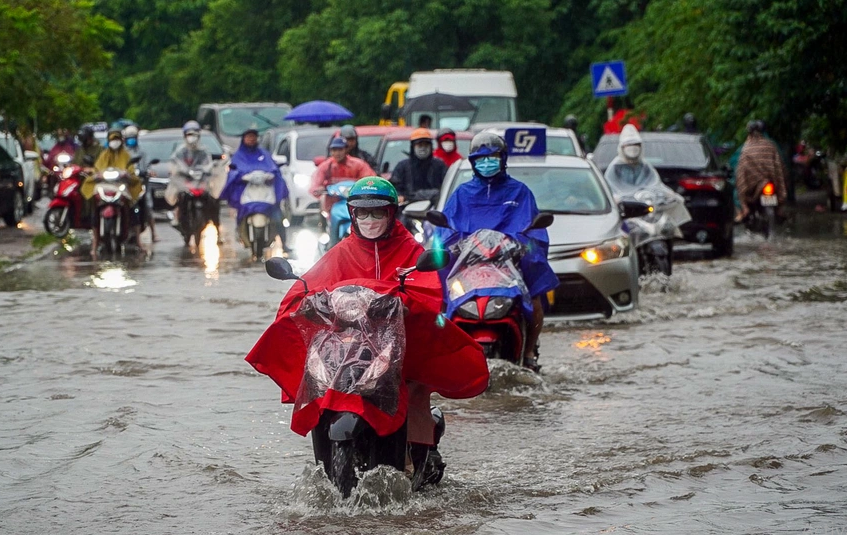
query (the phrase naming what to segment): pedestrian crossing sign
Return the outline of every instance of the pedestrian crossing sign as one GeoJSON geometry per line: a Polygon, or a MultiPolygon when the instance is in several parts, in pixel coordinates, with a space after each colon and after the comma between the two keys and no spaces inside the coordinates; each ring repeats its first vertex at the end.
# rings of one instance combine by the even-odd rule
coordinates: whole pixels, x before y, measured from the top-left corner
{"type": "Polygon", "coordinates": [[[605,97],[626,95],[628,91],[624,63],[623,61],[618,60],[600,63],[591,64],[592,86],[595,97],[605,97]]]}

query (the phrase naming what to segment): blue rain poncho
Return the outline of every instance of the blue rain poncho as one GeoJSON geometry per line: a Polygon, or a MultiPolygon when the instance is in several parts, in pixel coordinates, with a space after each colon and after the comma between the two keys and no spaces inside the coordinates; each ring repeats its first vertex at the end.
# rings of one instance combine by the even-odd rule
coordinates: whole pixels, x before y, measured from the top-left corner
{"type": "Polygon", "coordinates": [[[279,207],[280,203],[288,197],[288,190],[277,165],[272,158],[269,152],[257,146],[253,148],[246,147],[242,142],[239,148],[232,156],[231,167],[227,177],[227,181],[221,193],[220,199],[225,199],[230,206],[238,210],[237,218],[240,222],[245,217],[254,213],[261,213],[270,217],[279,207]],[[272,193],[270,186],[254,184],[244,180],[245,176],[256,171],[273,174],[272,193]]]}

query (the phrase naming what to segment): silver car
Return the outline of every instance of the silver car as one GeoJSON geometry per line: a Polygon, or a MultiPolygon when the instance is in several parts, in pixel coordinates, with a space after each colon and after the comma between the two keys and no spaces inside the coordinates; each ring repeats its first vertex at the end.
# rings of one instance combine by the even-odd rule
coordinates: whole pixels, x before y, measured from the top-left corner
{"type": "MultiPolygon", "coordinates": [[[[551,306],[548,316],[572,320],[607,318],[616,313],[630,311],[637,306],[639,289],[637,257],[631,247],[628,235],[624,228],[622,209],[613,202],[611,192],[596,167],[584,158],[569,156],[548,155],[541,157],[510,157],[508,161],[508,173],[528,186],[534,194],[539,210],[555,214],[555,221],[548,231],[550,242],[548,260],[560,282],[559,288],[547,295],[551,306]]],[[[440,211],[457,186],[472,179],[472,171],[468,160],[464,160],[458,165],[452,166],[445,177],[437,207],[440,211]]]]}
{"type": "Polygon", "coordinates": [[[315,158],[327,158],[327,145],[335,129],[327,128],[306,127],[304,128],[295,128],[286,133],[272,155],[274,160],[279,166],[289,192],[289,196],[286,202],[286,216],[292,225],[301,225],[305,216],[319,213],[319,200],[309,193],[313,173],[316,169],[315,158]]]}

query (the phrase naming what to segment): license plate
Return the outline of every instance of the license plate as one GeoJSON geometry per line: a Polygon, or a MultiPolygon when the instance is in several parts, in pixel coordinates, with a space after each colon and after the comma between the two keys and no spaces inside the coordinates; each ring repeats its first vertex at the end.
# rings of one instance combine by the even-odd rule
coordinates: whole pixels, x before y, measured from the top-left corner
{"type": "Polygon", "coordinates": [[[774,207],[778,205],[778,201],[776,195],[761,195],[760,202],[763,207],[774,207]]]}
{"type": "Polygon", "coordinates": [[[161,189],[163,190],[154,190],[154,192],[153,193],[155,198],[163,198],[165,195],[165,190],[161,189]]]}

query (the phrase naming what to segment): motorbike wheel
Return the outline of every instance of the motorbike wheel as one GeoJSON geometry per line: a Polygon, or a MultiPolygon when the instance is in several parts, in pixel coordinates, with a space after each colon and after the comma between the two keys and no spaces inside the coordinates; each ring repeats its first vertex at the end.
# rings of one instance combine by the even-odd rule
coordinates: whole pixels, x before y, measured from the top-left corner
{"type": "Polygon", "coordinates": [[[104,249],[107,254],[112,254],[118,251],[116,222],[114,218],[107,218],[104,222],[104,231],[101,237],[101,242],[104,249]]]}
{"type": "Polygon", "coordinates": [[[254,259],[258,259],[262,258],[265,245],[267,242],[266,237],[267,227],[263,227],[259,229],[254,227],[253,232],[253,240],[251,244],[251,251],[254,259]]]}
{"type": "Polygon", "coordinates": [[[732,226],[730,225],[728,230],[725,235],[715,239],[712,243],[713,258],[731,257],[734,251],[734,231],[732,226]]]}
{"type": "Polygon", "coordinates": [[[329,475],[330,480],[339,490],[344,498],[348,498],[352,490],[358,483],[355,471],[355,465],[356,453],[353,441],[332,442],[331,451],[331,472],[329,475]]]}
{"type": "Polygon", "coordinates": [[[67,213],[63,208],[56,207],[48,209],[44,217],[44,227],[47,232],[57,238],[62,239],[68,234],[70,227],[70,219],[67,215],[67,213]]]}
{"type": "Polygon", "coordinates": [[[775,208],[771,206],[765,208],[763,231],[764,236],[766,239],[770,239],[774,236],[775,232],[776,224],[776,215],[775,208]]]}

